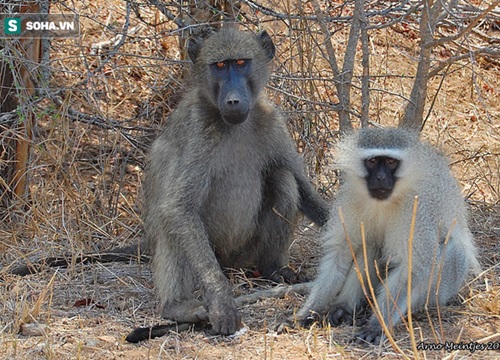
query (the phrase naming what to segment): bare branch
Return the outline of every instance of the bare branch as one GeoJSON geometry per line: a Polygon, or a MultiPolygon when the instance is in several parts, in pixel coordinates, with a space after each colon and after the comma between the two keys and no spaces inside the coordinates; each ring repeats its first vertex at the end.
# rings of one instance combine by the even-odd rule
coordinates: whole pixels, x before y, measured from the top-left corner
{"type": "Polygon", "coordinates": [[[500,1],[500,0],[495,1],[484,11],[473,19],[463,30],[452,36],[434,39],[434,33],[439,23],[452,13],[453,8],[457,6],[457,1],[450,1],[447,8],[443,1],[437,1],[425,0],[423,8],[420,23],[421,46],[418,67],[409,101],[404,115],[399,124],[402,127],[408,128],[420,131],[424,125],[423,115],[427,94],[427,89],[428,79],[436,75],[447,66],[459,60],[468,58],[480,54],[487,54],[491,56],[500,52],[492,47],[485,47],[473,52],[469,51],[465,54],[455,56],[448,59],[431,69],[431,58],[432,50],[438,45],[442,45],[449,42],[454,41],[473,31],[481,19],[485,18],[487,14],[493,11],[500,1]]]}
{"type": "Polygon", "coordinates": [[[9,127],[18,122],[19,120],[19,118],[16,110],[13,110],[9,112],[1,112],[0,115],[0,125],[8,126],[9,127]]]}
{"type": "Polygon", "coordinates": [[[423,123],[423,114],[427,92],[428,80],[428,75],[430,67],[433,42],[433,34],[435,26],[433,16],[436,16],[436,12],[439,1],[432,5],[432,0],[425,0],[422,12],[420,23],[421,46],[420,51],[419,61],[415,78],[410,97],[410,101],[407,106],[403,118],[399,121],[399,126],[405,128],[420,131],[423,123]]]}
{"type": "Polygon", "coordinates": [[[486,48],[481,48],[459,55],[453,56],[441,62],[437,65],[431,68],[428,75],[428,78],[431,78],[439,74],[443,69],[452,64],[464,59],[468,59],[483,55],[493,58],[500,57],[500,49],[491,47],[484,47],[486,48]]]}
{"type": "Polygon", "coordinates": [[[326,49],[328,57],[328,61],[335,77],[339,76],[340,72],[336,56],[335,51],[331,42],[331,34],[326,24],[326,20],[324,15],[320,8],[318,3],[316,0],[312,0],[312,4],[317,15],[319,25],[324,36],[324,42],[326,49]]]}
{"type": "Polygon", "coordinates": [[[477,24],[491,12],[497,7],[500,2],[500,0],[496,0],[489,7],[470,22],[468,26],[463,29],[463,30],[452,36],[437,39],[432,42],[432,47],[446,43],[457,39],[462,37],[466,34],[472,31],[477,24]]]}
{"type": "Polygon", "coordinates": [[[353,72],[357,43],[359,38],[362,18],[362,13],[363,1],[359,0],[355,0],[355,6],[353,14],[353,19],[349,34],[348,42],[343,62],[342,71],[340,72],[334,48],[331,42],[331,35],[320,7],[317,1],[313,0],[311,3],[318,18],[318,22],[325,38],[325,44],[328,57],[328,61],[334,74],[334,78],[337,91],[337,95],[339,99],[339,128],[341,135],[352,130],[352,124],[350,118],[350,90],[353,72]]]}
{"type": "Polygon", "coordinates": [[[167,7],[163,2],[156,0],[149,0],[149,2],[153,5],[168,19],[172,21],[180,28],[185,28],[187,25],[181,18],[173,14],[167,7]]]}
{"type": "Polygon", "coordinates": [[[240,296],[235,299],[235,301],[238,307],[242,307],[242,306],[257,302],[257,301],[268,298],[280,298],[290,293],[294,293],[302,295],[305,295],[309,293],[311,288],[311,283],[301,283],[297,284],[280,286],[277,287],[259,291],[249,294],[240,296]]]}
{"type": "Polygon", "coordinates": [[[340,130],[341,134],[352,130],[352,124],[349,116],[350,100],[351,98],[350,93],[358,41],[360,36],[360,32],[361,26],[364,1],[362,0],[355,0],[354,3],[353,19],[348,37],[348,41],[344,57],[342,72],[339,78],[339,87],[338,87],[341,109],[339,113],[340,123],[340,130]]]}
{"type": "Polygon", "coordinates": [[[369,118],[370,94],[370,69],[369,65],[370,55],[368,43],[369,42],[369,38],[367,30],[367,20],[365,16],[363,6],[361,9],[361,33],[362,55],[362,66],[363,70],[361,84],[362,82],[361,109],[361,123],[362,127],[368,126],[369,118]]]}

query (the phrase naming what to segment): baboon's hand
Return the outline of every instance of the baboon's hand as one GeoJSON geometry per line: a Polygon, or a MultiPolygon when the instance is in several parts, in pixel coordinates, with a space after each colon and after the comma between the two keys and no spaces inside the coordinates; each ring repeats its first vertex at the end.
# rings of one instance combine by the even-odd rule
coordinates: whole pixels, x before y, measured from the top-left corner
{"type": "Polygon", "coordinates": [[[209,308],[209,320],[213,329],[209,332],[212,334],[231,335],[241,328],[241,317],[239,313],[235,303],[232,298],[221,301],[215,301],[209,308]]]}
{"type": "Polygon", "coordinates": [[[356,335],[354,341],[359,344],[363,344],[370,343],[377,345],[379,344],[382,338],[382,331],[379,325],[368,324],[360,329],[356,335]]]}

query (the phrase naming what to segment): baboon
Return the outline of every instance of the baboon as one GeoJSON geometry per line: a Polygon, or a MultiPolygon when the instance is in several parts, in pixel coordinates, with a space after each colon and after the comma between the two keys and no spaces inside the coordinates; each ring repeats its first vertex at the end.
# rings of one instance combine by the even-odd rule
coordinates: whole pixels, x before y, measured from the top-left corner
{"type": "MultiPolygon", "coordinates": [[[[432,147],[419,141],[417,134],[401,129],[387,129],[365,128],[347,137],[338,147],[338,166],[341,172],[342,180],[336,199],[323,235],[324,253],[311,293],[297,315],[299,321],[305,326],[323,318],[335,326],[345,322],[352,322],[354,314],[366,305],[366,299],[356,272],[355,258],[365,286],[368,281],[363,269],[368,268],[369,276],[375,290],[375,299],[384,321],[390,327],[398,322],[407,314],[408,258],[408,247],[415,195],[418,199],[413,237],[411,277],[411,311],[422,309],[426,306],[444,304],[456,295],[470,270],[479,268],[473,237],[468,227],[467,211],[457,182],[450,172],[446,159],[432,147]],[[360,223],[364,225],[367,259],[365,264],[360,223]],[[382,282],[376,272],[376,268],[384,277],[382,282]],[[343,213],[342,221],[338,208],[343,213]]],[[[356,335],[357,342],[379,343],[382,333],[382,327],[374,313],[356,335]]]]}
{"type": "Polygon", "coordinates": [[[193,63],[191,82],[177,107],[169,117],[163,132],[154,142],[149,155],[144,186],[145,192],[144,222],[147,245],[152,256],[153,275],[163,317],[182,323],[210,322],[213,333],[228,335],[240,329],[240,316],[233,298],[231,286],[220,267],[242,268],[256,266],[263,276],[276,281],[297,282],[299,277],[287,264],[293,228],[300,211],[319,225],[323,225],[328,217],[329,208],[314,190],[304,174],[303,165],[278,111],[267,99],[264,89],[268,78],[269,64],[275,53],[275,46],[265,30],[258,35],[227,28],[223,28],[205,40],[191,40],[188,46],[188,54],[193,63]],[[202,300],[197,299],[197,290],[201,290],[202,300]]]}

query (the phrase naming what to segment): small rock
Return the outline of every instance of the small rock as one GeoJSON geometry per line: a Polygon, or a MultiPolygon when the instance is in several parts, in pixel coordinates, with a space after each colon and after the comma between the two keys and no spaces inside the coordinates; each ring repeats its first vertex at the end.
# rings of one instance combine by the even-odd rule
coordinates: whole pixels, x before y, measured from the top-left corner
{"type": "Polygon", "coordinates": [[[47,327],[46,325],[37,323],[26,323],[28,324],[23,324],[21,327],[21,334],[25,336],[42,336],[46,333],[47,327]]]}
{"type": "Polygon", "coordinates": [[[105,336],[99,336],[98,339],[105,342],[110,343],[112,343],[116,342],[116,338],[113,336],[103,335],[105,336]]]}

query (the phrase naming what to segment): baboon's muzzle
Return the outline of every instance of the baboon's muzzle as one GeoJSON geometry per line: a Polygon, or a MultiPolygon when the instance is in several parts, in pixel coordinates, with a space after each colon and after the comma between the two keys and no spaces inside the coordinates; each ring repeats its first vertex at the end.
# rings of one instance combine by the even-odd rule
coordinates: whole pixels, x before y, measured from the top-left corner
{"type": "Polygon", "coordinates": [[[221,101],[220,111],[223,119],[227,124],[235,125],[244,122],[248,118],[250,111],[250,103],[245,97],[246,94],[241,94],[241,92],[230,92],[223,96],[223,101],[221,101]]]}

